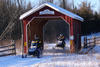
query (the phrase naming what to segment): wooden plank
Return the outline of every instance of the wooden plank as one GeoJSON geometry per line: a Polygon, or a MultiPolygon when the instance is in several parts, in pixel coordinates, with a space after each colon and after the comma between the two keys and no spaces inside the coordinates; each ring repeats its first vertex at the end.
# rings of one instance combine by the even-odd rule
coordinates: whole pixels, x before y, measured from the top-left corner
{"type": "Polygon", "coordinates": [[[96,42],[96,44],[100,44],[100,42],[96,42]]]}
{"type": "Polygon", "coordinates": [[[10,53],[8,54],[4,54],[0,55],[0,57],[5,56],[12,55],[16,55],[16,53],[10,53]]]}
{"type": "MultiPolygon", "coordinates": [[[[94,44],[94,42],[89,42],[86,44],[94,44]]],[[[96,42],[96,44],[100,44],[100,42],[96,42]]]]}
{"type": "Polygon", "coordinates": [[[12,49],[8,49],[0,51],[0,52],[4,52],[8,51],[15,50],[15,48],[10,48],[12,49]]]}
{"type": "Polygon", "coordinates": [[[12,46],[16,46],[14,45],[7,45],[5,46],[1,46],[0,48],[4,48],[12,46]]]}
{"type": "Polygon", "coordinates": [[[87,48],[82,48],[79,53],[80,54],[86,54],[90,51],[96,46],[94,45],[90,45],[92,46],[88,46],[87,48]]]}
{"type": "Polygon", "coordinates": [[[96,42],[100,42],[100,40],[96,40],[96,42]]]}
{"type": "Polygon", "coordinates": [[[96,39],[100,39],[100,37],[96,37],[96,39]]]}
{"type": "Polygon", "coordinates": [[[12,45],[1,46],[0,49],[3,49],[3,50],[0,51],[0,53],[2,53],[2,54],[0,54],[0,57],[2,57],[2,56],[8,56],[8,55],[16,55],[16,47],[15,44],[12,44],[12,45]],[[12,51],[9,53],[7,51],[12,51]],[[5,48],[8,48],[8,49],[5,49],[5,48]],[[9,47],[11,47],[10,49],[9,47]],[[4,48],[4,49],[3,49],[4,48]],[[5,53],[4,53],[5,52],[5,53]]]}
{"type": "Polygon", "coordinates": [[[89,39],[86,40],[93,40],[93,38],[89,39]]]}
{"type": "Polygon", "coordinates": [[[89,46],[91,47],[87,50],[88,51],[84,53],[86,54],[90,51],[96,46],[94,44],[93,46],[89,46]]]}
{"type": "Polygon", "coordinates": [[[89,42],[86,44],[94,44],[94,42],[89,42]]]}

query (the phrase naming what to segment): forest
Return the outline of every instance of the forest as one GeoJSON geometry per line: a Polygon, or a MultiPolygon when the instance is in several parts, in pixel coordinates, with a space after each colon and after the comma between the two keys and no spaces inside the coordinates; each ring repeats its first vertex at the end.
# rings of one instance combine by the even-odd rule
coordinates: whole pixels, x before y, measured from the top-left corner
{"type": "MultiPolygon", "coordinates": [[[[92,8],[92,7],[91,3],[89,3],[86,1],[80,2],[82,3],[78,6],[80,7],[77,7],[75,6],[73,0],[72,3],[68,3],[70,2],[67,0],[60,0],[56,2],[54,1],[56,0],[40,0],[37,4],[37,5],[32,4],[31,2],[27,2],[26,0],[0,0],[0,35],[1,39],[5,39],[9,38],[16,39],[20,39],[21,37],[22,32],[21,31],[21,21],[19,19],[20,15],[21,15],[26,12],[32,8],[36,7],[38,4],[38,6],[44,3],[49,2],[50,2],[61,7],[74,13],[84,18],[84,22],[81,23],[81,28],[82,34],[81,32],[82,37],[84,35],[88,35],[94,33],[100,32],[100,12],[98,12],[94,11],[92,8]],[[58,4],[59,2],[59,6],[58,4]],[[8,29],[9,27],[9,31],[8,29]]],[[[46,32],[49,33],[50,33],[50,31],[46,32]]],[[[100,11],[100,9],[98,9],[99,11],[100,11]]]]}

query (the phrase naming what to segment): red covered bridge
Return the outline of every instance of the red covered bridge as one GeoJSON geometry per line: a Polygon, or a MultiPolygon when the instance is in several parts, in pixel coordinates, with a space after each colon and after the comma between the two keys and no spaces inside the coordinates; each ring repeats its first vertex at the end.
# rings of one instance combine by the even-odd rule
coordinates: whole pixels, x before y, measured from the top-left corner
{"type": "Polygon", "coordinates": [[[38,34],[43,44],[43,28],[45,24],[46,24],[48,20],[60,20],[58,19],[63,20],[69,25],[69,31],[70,47],[70,52],[73,52],[71,53],[75,52],[81,48],[81,34],[80,36],[81,28],[81,21],[82,23],[84,19],[77,15],[62,8],[50,3],[46,3],[39,6],[40,7],[34,8],[32,9],[20,16],[20,20],[22,20],[23,34],[23,42],[24,54],[27,54],[27,51],[29,46],[28,44],[29,40],[35,39],[34,38],[34,34],[38,34]]]}

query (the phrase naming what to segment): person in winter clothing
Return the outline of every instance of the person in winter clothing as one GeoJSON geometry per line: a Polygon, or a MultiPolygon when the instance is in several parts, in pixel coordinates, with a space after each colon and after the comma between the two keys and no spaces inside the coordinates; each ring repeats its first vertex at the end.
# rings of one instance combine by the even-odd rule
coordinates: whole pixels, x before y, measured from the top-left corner
{"type": "Polygon", "coordinates": [[[31,47],[29,49],[29,54],[35,56],[37,56],[39,59],[42,54],[42,49],[41,45],[42,45],[40,40],[38,36],[36,35],[34,35],[34,40],[31,41],[31,47]]]}
{"type": "Polygon", "coordinates": [[[60,34],[58,38],[56,39],[59,41],[61,41],[61,43],[59,43],[58,42],[57,47],[62,47],[64,50],[65,44],[65,38],[63,34],[60,34]]]}
{"type": "Polygon", "coordinates": [[[63,41],[65,40],[65,38],[63,34],[60,34],[58,38],[58,40],[63,41]]]}
{"type": "Polygon", "coordinates": [[[39,36],[35,34],[34,37],[34,41],[37,45],[37,48],[41,48],[41,42],[39,37],[37,37],[39,36]]]}

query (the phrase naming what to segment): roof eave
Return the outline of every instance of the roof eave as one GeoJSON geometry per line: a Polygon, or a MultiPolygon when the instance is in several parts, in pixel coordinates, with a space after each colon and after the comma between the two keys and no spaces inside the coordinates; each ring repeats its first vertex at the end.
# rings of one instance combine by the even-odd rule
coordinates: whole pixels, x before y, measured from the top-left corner
{"type": "Polygon", "coordinates": [[[63,14],[65,14],[65,15],[72,17],[72,18],[83,22],[85,20],[83,18],[71,12],[68,11],[62,8],[61,7],[55,6],[53,4],[49,3],[42,4],[41,6],[39,6],[40,7],[34,8],[23,14],[23,15],[20,16],[20,18],[19,18],[21,20],[27,17],[26,17],[39,10],[39,9],[43,8],[45,6],[51,7],[53,9],[63,14]],[[65,12],[67,11],[68,13],[72,14],[72,15],[70,15],[65,12]],[[64,10],[61,12],[61,10],[64,10]],[[58,9],[56,7],[58,7],[58,9]],[[72,15],[74,15],[73,17],[72,15]],[[52,6],[53,5],[53,6],[52,6]]]}

